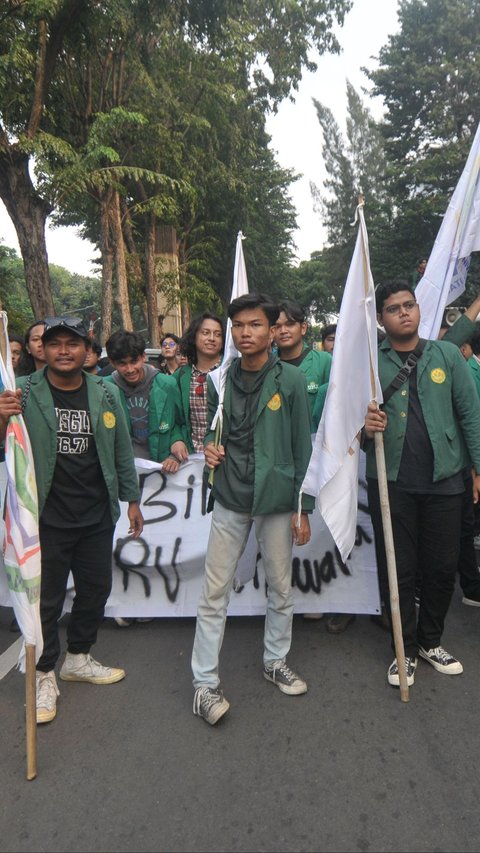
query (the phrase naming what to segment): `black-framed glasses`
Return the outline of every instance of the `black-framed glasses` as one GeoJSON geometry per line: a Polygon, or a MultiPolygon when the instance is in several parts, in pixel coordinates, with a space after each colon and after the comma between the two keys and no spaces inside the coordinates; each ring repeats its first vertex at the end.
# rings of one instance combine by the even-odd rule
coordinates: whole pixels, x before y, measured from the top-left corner
{"type": "Polygon", "coordinates": [[[161,344],[161,347],[172,348],[177,346],[177,343],[173,341],[166,341],[161,344]]]}

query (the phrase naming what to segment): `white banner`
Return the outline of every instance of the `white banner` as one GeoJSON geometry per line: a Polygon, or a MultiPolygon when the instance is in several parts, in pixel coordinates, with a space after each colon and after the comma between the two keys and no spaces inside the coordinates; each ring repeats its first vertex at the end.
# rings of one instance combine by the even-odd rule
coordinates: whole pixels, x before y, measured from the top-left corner
{"type": "MultiPolygon", "coordinates": [[[[141,508],[146,522],[142,536],[137,541],[128,536],[128,523],[125,504],[115,531],[113,554],[113,589],[106,608],[106,616],[155,617],[184,617],[195,616],[203,579],[204,562],[212,514],[205,513],[209,493],[203,484],[204,455],[192,455],[174,476],[163,474],[159,465],[143,460],[137,460],[141,489],[141,508]]],[[[361,473],[359,488],[359,504],[356,542],[350,558],[343,564],[330,534],[316,509],[311,517],[312,537],[308,546],[292,548],[292,582],[296,612],[348,612],[360,614],[380,613],[380,606],[371,520],[367,511],[366,486],[361,473]]],[[[266,594],[263,568],[255,537],[252,533],[237,571],[237,576],[228,611],[230,615],[262,615],[265,611],[266,594]]],[[[0,571],[0,604],[9,605],[8,588],[0,571]]],[[[74,594],[72,589],[67,595],[66,610],[70,610],[74,594]]]]}

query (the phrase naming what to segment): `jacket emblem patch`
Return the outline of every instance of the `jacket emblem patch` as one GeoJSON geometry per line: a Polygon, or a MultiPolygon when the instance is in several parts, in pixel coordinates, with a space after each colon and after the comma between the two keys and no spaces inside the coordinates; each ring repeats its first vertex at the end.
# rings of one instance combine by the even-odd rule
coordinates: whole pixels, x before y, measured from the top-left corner
{"type": "Polygon", "coordinates": [[[116,418],[112,411],[107,411],[103,413],[103,418],[104,424],[107,429],[111,429],[115,426],[116,422],[116,418]]]}
{"type": "Polygon", "coordinates": [[[161,433],[165,433],[170,429],[170,425],[168,422],[162,421],[159,425],[159,432],[161,433]]]}
{"type": "Polygon", "coordinates": [[[430,375],[433,382],[437,384],[442,384],[446,379],[446,375],[443,369],[437,368],[432,370],[430,375]]]}
{"type": "Polygon", "coordinates": [[[280,409],[282,404],[280,394],[276,393],[275,393],[269,401],[268,400],[267,406],[270,410],[275,411],[279,410],[280,409]]]}

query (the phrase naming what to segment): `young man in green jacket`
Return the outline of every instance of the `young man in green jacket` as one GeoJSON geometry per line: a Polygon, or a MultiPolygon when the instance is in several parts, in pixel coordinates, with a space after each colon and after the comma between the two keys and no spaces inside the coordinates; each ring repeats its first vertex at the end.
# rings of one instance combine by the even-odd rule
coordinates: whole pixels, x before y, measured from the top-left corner
{"type": "Polygon", "coordinates": [[[332,358],[330,353],[311,349],[305,343],[305,337],[307,330],[307,324],[305,314],[300,304],[292,300],[283,300],[279,305],[279,314],[275,328],[275,342],[278,348],[278,353],[281,360],[299,368],[305,378],[310,409],[312,416],[318,396],[324,401],[330,373],[332,358]]]}
{"type": "MultiPolygon", "coordinates": [[[[409,282],[398,281],[379,286],[376,294],[378,321],[385,328],[386,336],[379,349],[378,365],[380,381],[385,393],[415,350],[418,360],[407,380],[398,386],[387,400],[382,412],[373,401],[369,406],[365,423],[365,437],[372,440],[376,431],[383,432],[385,457],[398,579],[401,617],[406,663],[407,684],[413,685],[419,655],[442,674],[455,675],[463,671],[462,664],[441,646],[444,623],[454,588],[460,543],[461,518],[464,484],[463,469],[470,463],[475,471],[473,483],[474,499],[478,500],[480,484],[480,406],[468,368],[458,348],[451,343],[440,341],[425,341],[423,351],[418,351],[420,312],[409,282]],[[416,614],[415,595],[418,577],[421,588],[418,618],[416,614]]],[[[369,503],[378,551],[378,567],[384,602],[389,612],[388,582],[374,447],[372,441],[366,444],[369,503]]],[[[398,664],[396,658],[388,669],[387,680],[393,686],[399,686],[398,664]]]]}
{"type": "Polygon", "coordinates": [[[166,376],[157,369],[146,363],[145,340],[138,332],[119,330],[111,335],[106,344],[107,354],[114,368],[113,374],[105,377],[105,381],[113,383],[118,387],[132,437],[134,456],[162,463],[163,470],[168,473],[174,473],[178,470],[180,463],[188,457],[185,439],[178,386],[173,376],[166,376]]]}
{"type": "MultiPolygon", "coordinates": [[[[224,402],[223,429],[219,445],[214,442],[214,432],[205,435],[205,457],[208,467],[214,470],[212,494],[215,502],[206,559],[204,585],[198,608],[192,663],[195,691],[194,712],[213,725],[226,713],[230,705],[219,688],[219,657],[224,633],[227,609],[235,571],[253,523],[261,551],[268,586],[264,641],[264,677],[286,694],[297,695],[306,692],[307,684],[287,666],[286,657],[290,649],[293,613],[291,585],[291,556],[292,540],[300,546],[310,540],[310,528],[307,512],[313,509],[314,499],[304,495],[301,514],[297,513],[300,490],[311,454],[310,415],[305,384],[298,381],[297,369],[280,362],[270,351],[278,308],[261,294],[248,294],[234,300],[229,307],[233,340],[242,357],[233,361],[227,372],[224,402]]],[[[209,382],[210,422],[217,408],[217,395],[209,382]]]]}
{"type": "Polygon", "coordinates": [[[40,546],[42,554],[40,608],[44,645],[43,652],[37,664],[37,723],[47,723],[55,718],[58,692],[54,669],[60,654],[58,622],[62,614],[69,574],[74,575],[75,595],[67,630],[67,653],[59,675],[62,680],[107,684],[114,683],[126,677],[123,669],[107,667],[92,658],[89,651],[95,643],[112,583],[112,545],[114,528],[120,513],[118,500],[127,502],[131,533],[136,539],[143,530],[143,520],[139,507],[139,490],[131,444],[117,389],[112,385],[108,390],[100,378],[85,373],[82,369],[85,360],[87,331],[79,318],[59,317],[46,319],[42,338],[46,367],[17,381],[18,392],[4,391],[0,396],[0,439],[4,439],[9,418],[23,412],[32,447],[38,496],[40,546]]]}

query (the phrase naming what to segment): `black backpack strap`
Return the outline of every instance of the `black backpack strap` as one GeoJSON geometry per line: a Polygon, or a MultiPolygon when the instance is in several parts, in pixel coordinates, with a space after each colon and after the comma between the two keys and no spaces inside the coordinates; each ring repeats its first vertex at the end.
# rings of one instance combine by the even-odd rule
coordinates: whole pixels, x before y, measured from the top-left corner
{"type": "Polygon", "coordinates": [[[29,374],[22,392],[21,402],[21,406],[22,414],[23,415],[25,411],[26,405],[30,391],[32,379],[32,374],[29,374]]]}
{"type": "Polygon", "coordinates": [[[405,363],[385,391],[383,391],[383,404],[384,406],[396,390],[409,378],[417,363],[425,347],[426,343],[426,339],[420,339],[414,351],[410,353],[405,363]]]}

